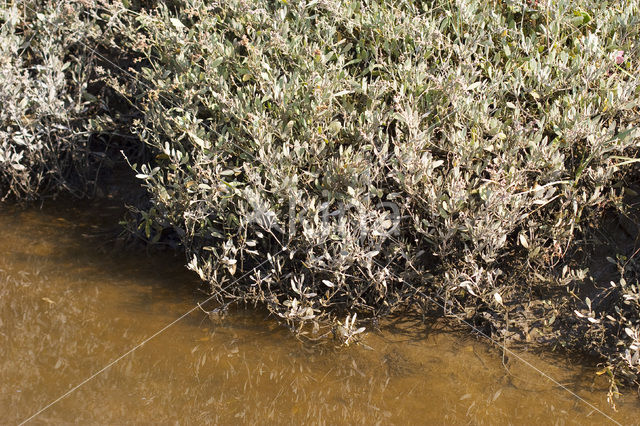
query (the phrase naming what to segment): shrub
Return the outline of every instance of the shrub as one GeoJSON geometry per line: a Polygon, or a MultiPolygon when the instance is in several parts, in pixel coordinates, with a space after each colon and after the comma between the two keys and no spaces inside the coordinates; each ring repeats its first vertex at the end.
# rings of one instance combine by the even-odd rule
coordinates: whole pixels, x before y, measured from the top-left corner
{"type": "Polygon", "coordinates": [[[86,42],[98,31],[92,19],[86,17],[91,2],[59,2],[44,0],[30,0],[5,3],[0,10],[0,120],[0,200],[13,196],[19,199],[30,199],[63,189],[80,195],[87,190],[96,159],[89,154],[88,143],[87,120],[96,114],[96,98],[87,91],[94,60],[86,42]]]}
{"type": "MultiPolygon", "coordinates": [[[[541,278],[548,277],[596,214],[615,204],[621,193],[613,186],[631,172],[638,143],[638,2],[586,2],[374,1],[191,1],[140,11],[121,29],[142,59],[136,96],[145,118],[137,123],[138,135],[156,152],[156,161],[137,168],[154,200],[142,223],[148,238],[171,228],[181,237],[192,267],[220,295],[261,303],[299,329],[345,310],[380,315],[404,306],[419,291],[444,299],[446,313],[475,316],[484,311],[505,312],[505,304],[522,298],[533,284],[510,280],[508,267],[518,258],[541,278]],[[249,270],[251,275],[232,282],[249,270]]],[[[574,277],[566,271],[554,280],[574,277]]]]}

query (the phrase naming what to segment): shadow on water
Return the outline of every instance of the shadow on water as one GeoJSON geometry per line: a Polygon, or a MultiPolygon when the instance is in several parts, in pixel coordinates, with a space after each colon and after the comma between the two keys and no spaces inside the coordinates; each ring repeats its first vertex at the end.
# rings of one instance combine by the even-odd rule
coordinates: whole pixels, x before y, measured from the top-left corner
{"type": "MultiPolygon", "coordinates": [[[[437,322],[423,323],[412,317],[394,317],[364,336],[364,345],[336,348],[331,341],[317,346],[301,343],[259,309],[235,309],[221,322],[213,323],[198,309],[36,417],[35,424],[76,422],[89,423],[361,423],[408,424],[443,423],[497,424],[517,423],[600,424],[606,419],[582,402],[546,380],[515,357],[503,358],[500,351],[437,322]]],[[[192,308],[196,301],[206,298],[195,275],[185,270],[182,256],[169,251],[150,252],[140,247],[123,247],[114,241],[118,231],[113,224],[122,211],[107,202],[60,204],[39,210],[3,207],[0,216],[2,230],[0,266],[0,412],[5,413],[3,421],[17,424],[192,308]]],[[[520,352],[521,356],[624,424],[637,423],[640,407],[635,397],[622,398],[617,414],[606,403],[606,381],[579,362],[520,352]]]]}

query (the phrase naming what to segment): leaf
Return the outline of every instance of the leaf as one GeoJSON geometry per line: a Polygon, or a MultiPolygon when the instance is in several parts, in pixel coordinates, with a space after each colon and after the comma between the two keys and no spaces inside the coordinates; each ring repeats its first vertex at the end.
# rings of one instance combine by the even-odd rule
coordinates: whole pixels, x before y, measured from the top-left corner
{"type": "Polygon", "coordinates": [[[470,85],[465,89],[468,91],[472,91],[480,86],[483,83],[480,81],[478,81],[470,85]]]}
{"type": "Polygon", "coordinates": [[[520,233],[519,236],[520,244],[524,247],[528,249],[529,248],[529,244],[524,234],[522,233],[520,233]]]}
{"type": "Polygon", "coordinates": [[[330,281],[326,280],[322,280],[323,284],[324,284],[328,287],[332,288],[335,287],[335,284],[330,281]]]}
{"type": "Polygon", "coordinates": [[[217,68],[224,60],[224,58],[223,57],[219,57],[215,59],[210,65],[211,68],[217,68]]]}
{"type": "Polygon", "coordinates": [[[622,141],[626,139],[627,137],[631,135],[632,132],[638,129],[638,127],[632,127],[628,129],[617,134],[612,140],[617,139],[622,141]]]}
{"type": "Polygon", "coordinates": [[[344,90],[334,94],[333,96],[336,97],[344,96],[345,95],[354,92],[350,90],[344,90]]]}
{"type": "Polygon", "coordinates": [[[503,305],[503,300],[501,296],[498,292],[495,292],[494,295],[495,300],[501,305],[503,305]]]}
{"type": "Polygon", "coordinates": [[[176,29],[181,29],[185,27],[179,19],[175,18],[170,18],[170,21],[176,29]]]}
{"type": "Polygon", "coordinates": [[[342,124],[338,121],[334,121],[329,124],[328,129],[331,133],[335,134],[339,132],[341,130],[342,126],[342,124]]]}
{"type": "Polygon", "coordinates": [[[461,287],[467,290],[472,295],[477,297],[477,295],[473,290],[471,286],[472,282],[467,280],[468,281],[464,281],[459,284],[459,287],[461,287]]]}
{"type": "Polygon", "coordinates": [[[230,274],[233,275],[235,274],[237,266],[236,263],[232,263],[234,264],[227,265],[227,268],[230,274]]]}
{"type": "Polygon", "coordinates": [[[188,134],[197,145],[204,149],[209,149],[210,145],[211,144],[197,136],[194,132],[190,131],[189,130],[188,134]]]}

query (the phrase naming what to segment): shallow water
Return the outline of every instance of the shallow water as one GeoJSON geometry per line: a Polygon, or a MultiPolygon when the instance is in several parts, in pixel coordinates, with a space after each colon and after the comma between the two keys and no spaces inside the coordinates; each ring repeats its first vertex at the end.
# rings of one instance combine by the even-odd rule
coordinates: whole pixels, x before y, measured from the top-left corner
{"type": "MultiPolygon", "coordinates": [[[[511,356],[504,366],[500,351],[465,335],[444,332],[436,325],[389,323],[379,332],[368,332],[363,339],[367,346],[336,348],[329,344],[313,346],[298,341],[260,310],[244,309],[231,312],[223,321],[214,324],[200,311],[194,312],[32,419],[31,424],[80,422],[93,424],[154,423],[168,424],[231,423],[304,423],[463,424],[606,424],[607,418],[511,356]]],[[[206,296],[198,290],[198,280],[185,269],[182,257],[165,253],[148,254],[144,249],[119,249],[103,226],[119,215],[117,209],[104,205],[76,203],[72,206],[22,210],[0,205],[0,317],[0,423],[18,424],[186,312],[206,296]]],[[[521,356],[624,425],[640,423],[639,397],[631,394],[619,399],[616,413],[606,403],[607,382],[593,370],[560,358],[522,353],[521,356]]]]}

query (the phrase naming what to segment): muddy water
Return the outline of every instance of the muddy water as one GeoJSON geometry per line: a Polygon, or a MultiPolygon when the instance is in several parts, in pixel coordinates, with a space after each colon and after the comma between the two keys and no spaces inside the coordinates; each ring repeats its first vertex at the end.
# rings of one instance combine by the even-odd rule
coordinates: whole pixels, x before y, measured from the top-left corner
{"type": "MultiPolygon", "coordinates": [[[[312,346],[299,342],[260,310],[235,310],[220,323],[213,323],[199,311],[190,315],[31,420],[32,424],[64,423],[117,424],[129,423],[194,424],[281,423],[486,424],[606,424],[604,417],[511,356],[504,366],[500,352],[467,336],[441,332],[436,325],[422,326],[395,322],[365,336],[366,347],[335,348],[330,345],[312,346]]],[[[104,231],[104,225],[113,222],[114,213],[108,206],[76,205],[72,207],[22,210],[3,206],[0,215],[0,423],[16,425],[194,306],[194,302],[204,298],[193,276],[184,270],[182,258],[165,253],[147,254],[144,249],[121,249],[110,240],[112,233],[104,231]]],[[[640,422],[640,403],[632,394],[618,401],[618,413],[606,405],[606,382],[592,370],[565,360],[523,353],[523,357],[623,424],[640,422]]]]}

